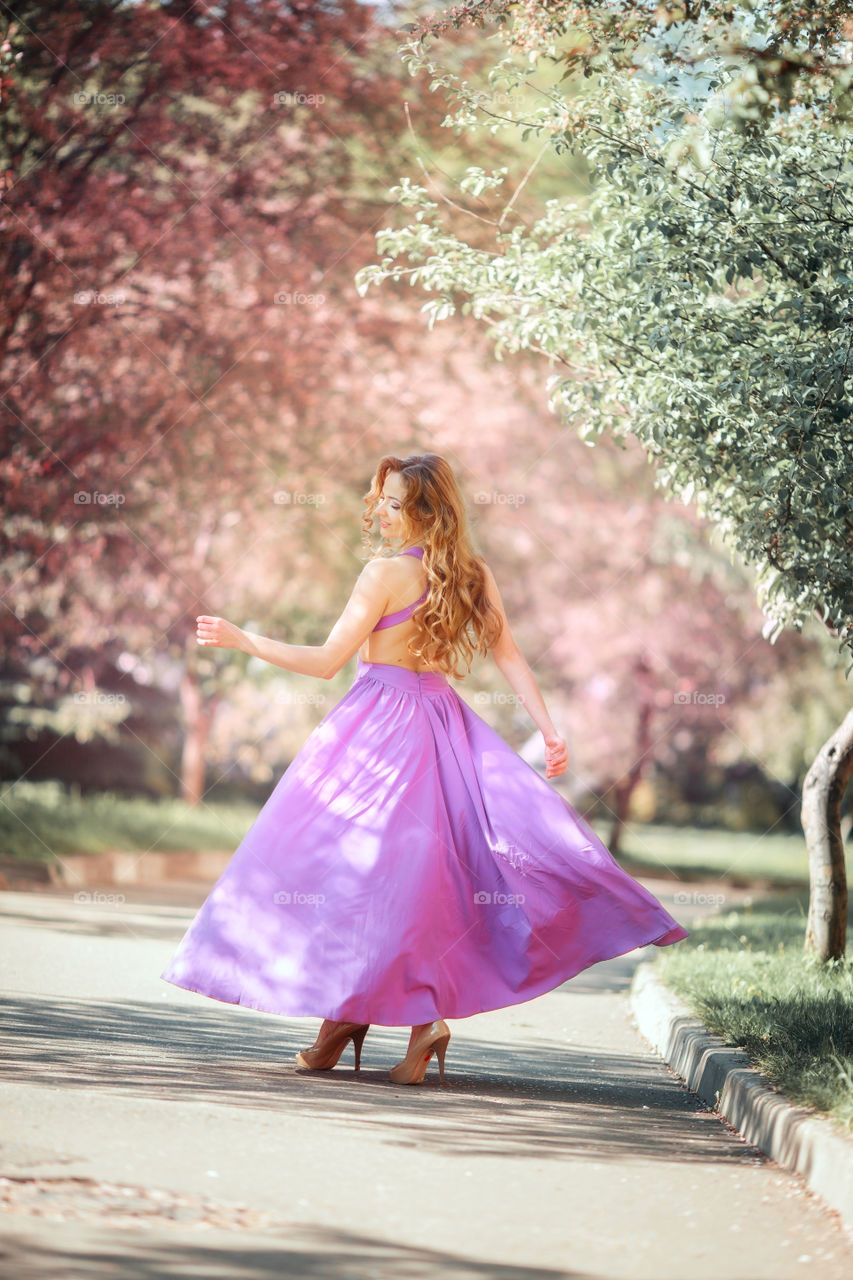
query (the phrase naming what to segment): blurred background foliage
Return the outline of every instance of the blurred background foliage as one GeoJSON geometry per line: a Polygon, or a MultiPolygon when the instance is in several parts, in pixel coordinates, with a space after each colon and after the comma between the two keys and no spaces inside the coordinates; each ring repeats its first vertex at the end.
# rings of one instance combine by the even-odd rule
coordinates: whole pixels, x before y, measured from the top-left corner
{"type": "MultiPolygon", "coordinates": [[[[293,643],[321,644],[346,601],[364,557],[360,532],[361,501],[380,455],[432,450],[449,458],[467,495],[477,547],[494,568],[516,637],[572,750],[571,770],[554,784],[599,822],[700,823],[743,831],[798,832],[799,786],[814,752],[850,704],[837,647],[816,622],[767,644],[751,571],[725,548],[692,506],[665,499],[637,442],[600,440],[593,449],[550,413],[535,353],[520,352],[496,366],[482,321],[470,314],[429,329],[420,297],[402,283],[359,297],[352,278],[374,255],[374,234],[390,219],[388,191],[403,172],[414,175],[472,244],[488,245],[487,200],[459,183],[470,166],[505,166],[516,219],[532,221],[551,197],[589,198],[590,176],[582,154],[546,152],[538,138],[441,128],[452,103],[403,68],[396,29],[429,5],[231,1],[226,25],[216,4],[81,2],[58,6],[31,0],[5,16],[0,68],[4,240],[0,268],[6,308],[1,334],[3,441],[0,780],[48,787],[50,809],[98,793],[214,808],[260,804],[310,732],[352,683],[352,665],[328,684],[194,646],[195,615],[209,612],[293,643]]],[[[488,662],[456,686],[473,708],[536,764],[538,739],[488,662]]],[[[495,104],[493,36],[448,31],[443,60],[495,104]]],[[[6,853],[31,848],[38,797],[4,789],[6,853]]],[[[229,844],[238,822],[185,837],[229,844]]]]}

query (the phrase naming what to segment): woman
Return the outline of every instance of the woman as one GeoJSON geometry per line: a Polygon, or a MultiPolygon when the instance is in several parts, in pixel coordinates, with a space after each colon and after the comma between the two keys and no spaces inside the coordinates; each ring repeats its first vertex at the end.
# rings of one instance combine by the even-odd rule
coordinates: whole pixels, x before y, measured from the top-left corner
{"type": "Polygon", "coordinates": [[[450,1032],[444,1017],[460,1018],[530,1000],[597,962],[649,944],[668,945],[689,936],[652,895],[622,870],[583,819],[462,700],[446,679],[477,653],[490,654],[543,735],[547,779],[566,771],[568,748],[551,721],[532,671],[515,645],[493,574],[472,548],[463,498],[448,462],[434,454],[382,458],[365,500],[362,537],[368,549],[377,515],[385,547],[365,565],[342,614],[322,646],[295,646],[250,633],[219,617],[198,617],[197,643],[241,650],[296,673],[330,679],[357,653],[357,675],[348,692],[308,737],[205,901],[162,977],[168,982],[219,1000],[290,1016],[324,1016],[315,1044],[295,1057],[301,1068],[330,1069],[352,1039],[356,1071],[368,1025],[412,1026],[407,1054],[389,1073],[394,1083],[420,1083],[435,1052],[442,1082],[450,1032]]]}

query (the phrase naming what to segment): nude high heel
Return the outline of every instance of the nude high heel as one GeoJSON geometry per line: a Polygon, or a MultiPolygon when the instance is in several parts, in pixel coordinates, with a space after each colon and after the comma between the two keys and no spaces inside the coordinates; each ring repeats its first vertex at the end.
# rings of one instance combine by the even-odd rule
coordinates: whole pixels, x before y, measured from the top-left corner
{"type": "Polygon", "coordinates": [[[389,1078],[393,1083],[406,1084],[418,1084],[423,1080],[428,1062],[435,1052],[438,1062],[441,1082],[445,1084],[444,1064],[446,1049],[450,1039],[450,1031],[445,1021],[440,1019],[432,1023],[410,1047],[403,1061],[395,1065],[389,1072],[389,1078]]]}
{"type": "Polygon", "coordinates": [[[313,1070],[326,1070],[335,1066],[348,1042],[352,1039],[355,1056],[355,1070],[359,1071],[362,1045],[370,1024],[360,1024],[345,1021],[336,1023],[322,1040],[318,1040],[312,1048],[297,1052],[295,1056],[296,1065],[313,1070]]]}

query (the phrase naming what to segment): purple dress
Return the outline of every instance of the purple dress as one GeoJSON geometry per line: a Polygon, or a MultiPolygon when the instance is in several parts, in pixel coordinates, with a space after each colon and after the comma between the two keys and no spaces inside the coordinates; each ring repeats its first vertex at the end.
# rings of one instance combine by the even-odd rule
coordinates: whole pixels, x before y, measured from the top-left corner
{"type": "MultiPolygon", "coordinates": [[[[352,687],[308,736],[190,925],[161,978],[177,986],[220,1000],[283,1015],[405,1026],[470,1015],[523,1002],[551,990],[590,965],[650,944],[666,946],[689,936],[654,896],[618,866],[611,854],[571,805],[464,702],[443,674],[359,661],[352,687]]],[[[379,620],[376,630],[404,621],[425,600],[427,592],[406,608],[379,620]]]]}

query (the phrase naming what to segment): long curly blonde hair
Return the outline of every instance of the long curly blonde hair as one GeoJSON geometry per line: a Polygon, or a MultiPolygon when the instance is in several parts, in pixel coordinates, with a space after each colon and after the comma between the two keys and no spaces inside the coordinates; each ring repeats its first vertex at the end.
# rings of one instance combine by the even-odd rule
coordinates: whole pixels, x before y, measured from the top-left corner
{"type": "Polygon", "coordinates": [[[503,631],[503,619],[487,598],[484,561],[473,549],[464,498],[449,463],[438,455],[430,453],[400,458],[386,454],[380,461],[368,491],[363,495],[366,507],[362,520],[364,549],[372,558],[396,554],[389,546],[375,548],[370,540],[374,531],[375,509],[381,497],[385,478],[391,470],[400,473],[407,493],[400,506],[404,543],[414,539],[424,544],[423,566],[428,579],[426,600],[411,615],[418,628],[407,644],[408,653],[441,672],[459,678],[469,673],[475,652],[485,656],[503,631]],[[459,658],[467,667],[463,674],[458,668],[459,658]]]}

